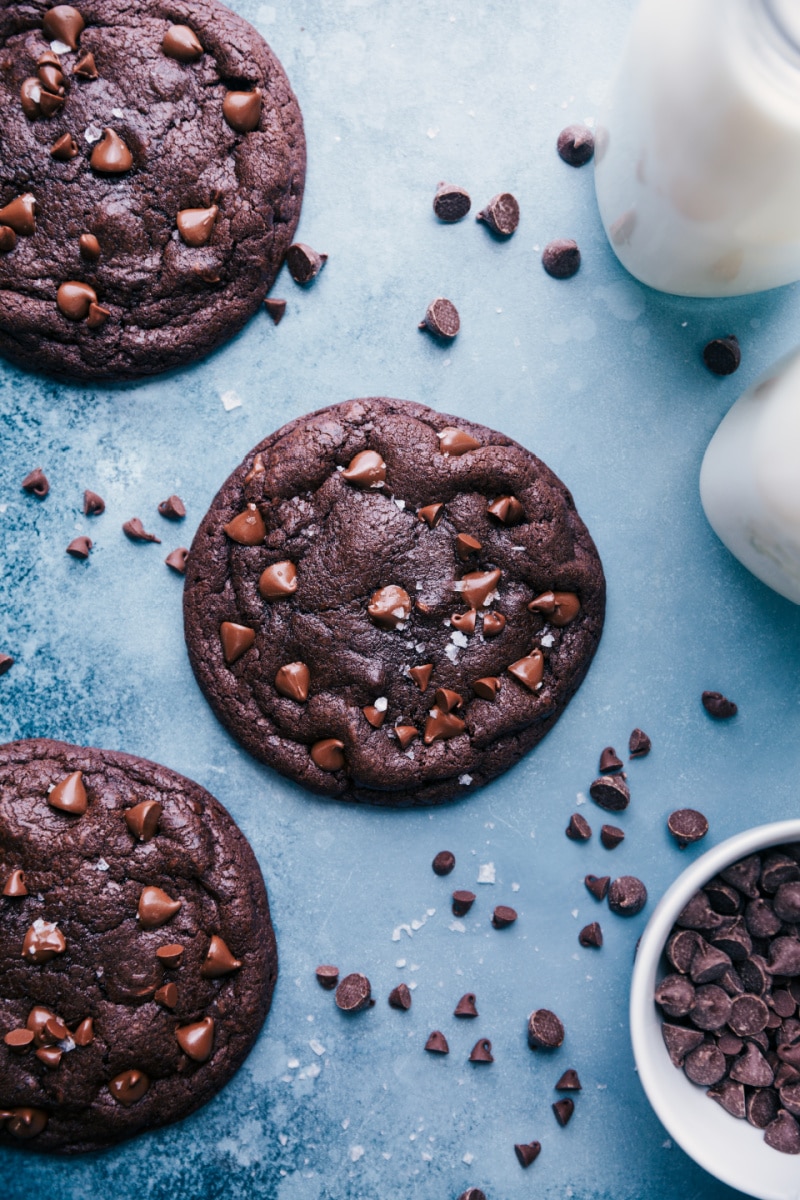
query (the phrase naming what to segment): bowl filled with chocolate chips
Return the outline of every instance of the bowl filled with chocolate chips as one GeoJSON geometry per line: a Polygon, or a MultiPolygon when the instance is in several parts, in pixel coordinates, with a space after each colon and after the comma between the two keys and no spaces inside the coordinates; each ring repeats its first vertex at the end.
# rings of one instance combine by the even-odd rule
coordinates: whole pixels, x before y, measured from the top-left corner
{"type": "Polygon", "coordinates": [[[653,913],[639,944],[633,973],[630,1010],[632,1042],[639,1076],[654,1110],[672,1138],[704,1168],[728,1184],[761,1200],[797,1200],[800,1195],[800,968],[800,819],[760,826],[734,836],[700,857],[672,884],[653,913]]]}

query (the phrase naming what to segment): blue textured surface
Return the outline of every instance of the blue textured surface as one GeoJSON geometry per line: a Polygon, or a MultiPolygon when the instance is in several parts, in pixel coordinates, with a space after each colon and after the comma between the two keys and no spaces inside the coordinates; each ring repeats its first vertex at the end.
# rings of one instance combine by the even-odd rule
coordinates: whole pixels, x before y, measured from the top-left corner
{"type": "MultiPolygon", "coordinates": [[[[280,947],[281,973],[272,1012],[255,1050],[233,1083],[194,1118],[101,1156],[66,1162],[0,1154],[0,1192],[6,1200],[266,1198],[270,1200],[453,1199],[471,1183],[495,1200],[535,1195],[601,1200],[733,1197],[668,1142],[637,1084],[627,1033],[627,989],[634,944],[648,912],[626,923],[595,904],[581,883],[585,872],[642,875],[654,901],[697,850],[681,853],[668,841],[664,818],[675,806],[698,805],[710,816],[709,844],[757,822],[797,815],[799,610],[754,581],[724,550],[705,523],[696,490],[700,459],[714,427],[741,389],[798,339],[800,304],[795,288],[738,301],[692,302],[653,294],[625,276],[606,244],[594,205],[591,169],[571,170],[556,157],[554,139],[563,125],[593,116],[622,41],[631,0],[444,3],[439,0],[302,0],[281,7],[240,0],[234,5],[264,33],[286,66],[303,108],[309,144],[308,190],[299,235],[331,256],[315,286],[304,293],[284,273],[272,294],[288,296],[287,317],[277,330],[262,313],[235,341],[198,367],[144,385],[98,391],[56,385],[0,366],[0,648],[18,659],[0,683],[1,739],[43,735],[125,750],[158,760],[198,780],[225,803],[253,843],[267,880],[280,947]],[[288,419],[325,404],[369,393],[401,396],[494,425],[531,447],[566,480],[603,556],[610,588],[607,629],[590,676],[555,730],[523,764],[465,802],[442,811],[393,813],[340,808],[313,798],[246,757],[216,723],[192,679],[182,641],[181,581],[162,565],[165,552],[187,542],[218,487],[253,444],[288,419]],[[630,766],[633,804],[621,818],[628,838],[615,852],[567,841],[563,831],[608,742],[622,751],[635,724],[653,736],[652,756],[630,766]],[[434,221],[430,199],[441,178],[467,186],[476,209],[503,188],[519,196],[523,217],[517,235],[502,245],[471,219],[449,228],[434,221]],[[370,975],[378,1006],[348,1021],[312,977],[320,960],[370,975]],[[448,294],[463,316],[459,339],[444,350],[415,329],[428,300],[448,294]],[[544,1005],[562,1014],[568,1037],[556,1056],[532,1055],[524,1042],[527,1013],[544,1005]],[[570,282],[551,281],[539,266],[539,248],[554,236],[576,236],[585,260],[570,282]],[[742,369],[728,381],[709,376],[698,357],[708,337],[735,331],[743,344],[742,369]],[[572,1065],[584,1081],[571,1125],[560,1130],[550,1110],[556,1078],[572,1065]],[[480,863],[496,866],[461,931],[452,929],[449,891],[475,885],[480,863]],[[741,705],[735,721],[713,724],[699,705],[703,688],[722,689],[741,705]],[[119,526],[135,513],[165,541],[163,547],[128,543],[119,526]],[[19,491],[20,478],[41,464],[53,487],[43,503],[19,491]],[[190,511],[182,527],[159,518],[155,504],[177,490],[190,511]],[[389,1010],[385,996],[401,979],[417,985],[409,1014],[389,1010]],[[474,1069],[465,1059],[478,1035],[493,1039],[495,1065],[474,1069]],[[578,947],[577,929],[599,918],[607,941],[599,953],[578,947]],[[499,934],[488,924],[492,906],[505,902],[519,908],[518,924],[499,934]],[[97,545],[86,565],[64,555],[67,541],[86,531],[97,545]],[[104,495],[108,511],[93,521],[80,515],[85,486],[104,495]],[[481,1019],[452,1021],[455,1000],[474,989],[481,1019]],[[541,1158],[523,1173],[511,1145],[538,1138],[541,1158]],[[450,1058],[425,1055],[422,1044],[435,1027],[449,1036],[450,1058]],[[429,862],[442,847],[457,853],[455,874],[439,880],[429,862]],[[242,404],[227,412],[220,396],[233,390],[242,404]]],[[[590,804],[581,810],[598,830],[604,816],[590,804]]]]}

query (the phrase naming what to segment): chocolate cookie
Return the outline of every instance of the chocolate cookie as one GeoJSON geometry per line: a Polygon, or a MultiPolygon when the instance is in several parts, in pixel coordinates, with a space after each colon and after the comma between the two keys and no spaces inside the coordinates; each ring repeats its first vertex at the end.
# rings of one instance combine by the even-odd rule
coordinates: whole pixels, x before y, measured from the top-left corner
{"type": "Polygon", "coordinates": [[[475,788],[511,766],[548,732],[581,682],[596,648],[603,624],[605,585],[597,551],[563,484],[533,454],[502,434],[411,402],[374,398],[350,401],[293,421],[258,445],[223,485],[197,533],[189,558],[184,603],[186,637],[193,669],[207,698],[225,727],[254,755],[310,789],[344,799],[387,805],[437,804],[475,788]]]}
{"type": "Polygon", "coordinates": [[[0,168],[0,352],[21,366],[86,380],[126,379],[174,368],[202,356],[239,330],[257,309],[278,272],[299,218],[305,171],[305,147],[300,110],[279,62],[253,27],[215,0],[81,0],[77,7],[31,0],[0,6],[0,123],[4,135],[0,168]]]}
{"type": "Polygon", "coordinates": [[[0,746],[0,1144],[67,1153],[100,1149],[138,1132],[177,1120],[209,1100],[233,1075],[249,1051],[268,1012],[277,973],[277,955],[263,880],[251,848],[224,808],[200,786],[163,767],[122,753],[81,748],[46,740],[31,740],[0,746]]]}

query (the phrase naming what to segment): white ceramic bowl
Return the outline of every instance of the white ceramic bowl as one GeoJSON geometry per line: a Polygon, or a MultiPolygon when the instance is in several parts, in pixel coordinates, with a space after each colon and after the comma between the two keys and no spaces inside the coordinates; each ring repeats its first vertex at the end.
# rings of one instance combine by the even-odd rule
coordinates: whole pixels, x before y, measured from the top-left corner
{"type": "Polygon", "coordinates": [[[631,1036],[639,1077],[652,1107],[671,1137],[700,1165],[723,1182],[761,1200],[800,1200],[800,1158],[783,1154],[765,1145],[762,1131],[730,1115],[705,1094],[707,1090],[691,1083],[671,1062],[661,1035],[662,1018],[653,998],[657,982],[667,972],[661,955],[676,918],[691,896],[722,869],[754,852],[783,843],[800,841],[800,820],[791,820],[755,827],[728,839],[693,862],[668,889],[651,916],[640,941],[633,972],[630,1002],[631,1036]]]}

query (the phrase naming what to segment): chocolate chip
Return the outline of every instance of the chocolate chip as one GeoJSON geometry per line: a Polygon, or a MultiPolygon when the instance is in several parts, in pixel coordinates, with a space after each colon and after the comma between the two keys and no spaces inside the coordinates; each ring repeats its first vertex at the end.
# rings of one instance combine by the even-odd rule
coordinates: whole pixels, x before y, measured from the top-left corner
{"type": "Polygon", "coordinates": [[[518,227],[520,216],[519,204],[511,193],[505,192],[495,195],[477,215],[476,220],[484,222],[495,234],[501,237],[510,237],[518,227]]]}
{"type": "Polygon", "coordinates": [[[516,910],[511,907],[503,905],[499,905],[495,907],[492,918],[492,924],[496,929],[500,929],[508,927],[516,921],[518,916],[516,910]]]}
{"type": "Polygon", "coordinates": [[[573,840],[579,840],[584,841],[589,839],[592,835],[592,829],[584,817],[576,813],[571,815],[569,823],[566,829],[566,836],[573,840]]]}
{"type": "Polygon", "coordinates": [[[170,943],[160,946],[156,951],[156,956],[159,962],[167,969],[174,969],[181,963],[184,952],[184,947],[179,943],[170,943]]]}
{"type": "Polygon", "coordinates": [[[637,728],[632,731],[629,740],[629,753],[631,758],[643,757],[650,753],[651,747],[651,738],[642,730],[637,728]]]}
{"type": "Polygon", "coordinates": [[[739,962],[749,957],[753,950],[752,940],[746,929],[743,919],[739,917],[723,918],[723,924],[709,937],[712,945],[723,951],[734,961],[739,962]]]}
{"type": "Polygon", "coordinates": [[[544,668],[544,658],[542,652],[537,649],[530,654],[514,662],[507,667],[507,671],[530,691],[536,691],[543,678],[544,668]]]}
{"type": "Polygon", "coordinates": [[[280,600],[295,593],[298,587],[297,570],[294,562],[284,560],[270,565],[261,573],[258,583],[258,591],[264,599],[270,601],[280,600]]]}
{"type": "Polygon", "coordinates": [[[443,182],[439,184],[433,201],[433,208],[436,215],[442,222],[451,223],[459,221],[465,217],[471,208],[471,199],[466,190],[460,187],[443,182]]]}
{"type": "Polygon", "coordinates": [[[502,613],[496,612],[491,612],[483,614],[483,634],[485,638],[492,638],[498,636],[503,630],[506,624],[506,618],[502,613]]]}
{"type": "Polygon", "coordinates": [[[13,665],[15,661],[13,657],[4,653],[0,653],[0,676],[1,676],[7,673],[13,665]]]}
{"type": "Polygon", "coordinates": [[[123,523],[122,527],[123,531],[130,540],[140,542],[148,542],[160,544],[160,539],[156,536],[146,532],[142,523],[137,516],[123,523]]]}
{"type": "Polygon", "coordinates": [[[48,495],[50,488],[47,478],[41,468],[36,468],[27,475],[22,481],[21,488],[28,493],[36,496],[37,498],[42,499],[48,495]]]}
{"type": "Polygon", "coordinates": [[[460,320],[458,311],[453,303],[445,297],[437,297],[428,306],[424,318],[419,324],[420,330],[426,330],[439,339],[449,341],[455,338],[460,328],[460,320]]]}
{"type": "Polygon", "coordinates": [[[265,298],[264,304],[267,311],[275,326],[279,325],[285,314],[287,303],[286,299],[276,298],[265,298]]]}
{"type": "Polygon", "coordinates": [[[800,882],[792,881],[780,885],[775,893],[773,904],[775,913],[783,922],[793,924],[800,922],[800,882]]]}
{"type": "Polygon", "coordinates": [[[732,1009],[732,1000],[719,985],[712,983],[697,987],[690,1011],[691,1021],[697,1029],[708,1031],[720,1029],[728,1022],[732,1009]]]}
{"type": "Polygon", "coordinates": [[[396,585],[389,585],[377,590],[373,593],[367,606],[367,611],[370,618],[380,629],[394,630],[408,619],[411,613],[411,599],[408,593],[402,588],[396,585]]]}
{"type": "Polygon", "coordinates": [[[350,1013],[356,1013],[370,1006],[371,994],[371,986],[367,977],[359,973],[351,973],[343,978],[336,989],[335,1001],[340,1010],[350,1013]]]}
{"type": "Polygon", "coordinates": [[[768,970],[773,975],[795,976],[800,975],[800,942],[792,937],[778,937],[771,943],[769,953],[768,970]]]}
{"type": "Polygon", "coordinates": [[[228,538],[239,544],[249,546],[262,544],[266,538],[266,527],[262,516],[257,507],[254,503],[249,503],[246,507],[222,527],[228,538]]]}
{"type": "Polygon", "coordinates": [[[786,1109],[781,1109],[775,1118],[766,1128],[764,1134],[764,1141],[773,1148],[783,1153],[796,1155],[800,1153],[800,1126],[793,1116],[786,1109]]]}
{"type": "MultiPolygon", "coordinates": [[[[489,701],[493,701],[496,697],[498,692],[502,686],[502,679],[492,676],[473,681],[472,688],[477,697],[489,701]]],[[[470,614],[474,617],[474,613],[470,614]]]]}
{"type": "Polygon", "coordinates": [[[745,1044],[744,1052],[735,1061],[729,1073],[731,1079],[749,1086],[763,1088],[772,1084],[774,1076],[772,1069],[759,1048],[752,1040],[745,1044]]]}
{"type": "Polygon", "coordinates": [[[774,990],[768,998],[768,1003],[775,1013],[783,1019],[793,1016],[797,1008],[797,1003],[791,991],[778,988],[774,990]]]}
{"type": "Polygon", "coordinates": [[[165,34],[161,44],[161,49],[164,54],[181,62],[186,63],[197,61],[203,54],[203,47],[193,30],[189,27],[184,25],[172,25],[165,34]]]}
{"type": "Polygon", "coordinates": [[[441,1031],[435,1030],[429,1036],[425,1044],[424,1049],[430,1053],[445,1055],[449,1054],[449,1047],[446,1039],[444,1035],[441,1031]]]}
{"type": "Polygon", "coordinates": [[[322,771],[333,772],[343,769],[345,765],[344,744],[341,740],[334,738],[324,738],[313,743],[310,749],[310,756],[315,765],[322,771]]]}
{"type": "Polygon", "coordinates": [[[655,1001],[669,1017],[680,1018],[686,1016],[690,1011],[695,999],[695,989],[691,982],[683,974],[671,974],[663,978],[655,990],[655,1001]]]}
{"type": "Polygon", "coordinates": [[[537,1140],[527,1144],[514,1144],[514,1150],[517,1158],[520,1164],[523,1168],[529,1167],[536,1159],[541,1151],[541,1145],[537,1140]]]}
{"type": "Polygon", "coordinates": [[[600,836],[600,840],[603,846],[607,849],[612,850],[618,846],[624,839],[625,835],[623,830],[611,825],[605,824],[601,827],[600,836]]]}
{"type": "Polygon", "coordinates": [[[695,985],[709,984],[720,978],[731,965],[731,960],[728,954],[701,938],[698,947],[692,959],[690,971],[691,979],[695,985]]]}
{"type": "Polygon", "coordinates": [[[79,11],[71,5],[58,5],[45,12],[42,21],[43,32],[48,40],[61,42],[73,51],[77,50],[80,35],[85,27],[85,22],[79,11]]]}
{"type": "Polygon", "coordinates": [[[584,882],[587,889],[598,901],[604,900],[607,894],[610,882],[610,877],[599,877],[590,874],[584,877],[584,882]]]}
{"type": "Polygon", "coordinates": [[[0,224],[10,227],[17,235],[27,237],[32,236],[36,230],[36,215],[38,211],[38,204],[34,196],[30,192],[14,198],[11,202],[0,209],[0,224]]]}
{"type": "Polygon", "coordinates": [[[706,1095],[713,1099],[726,1111],[735,1117],[745,1119],[745,1093],[743,1084],[728,1080],[724,1080],[712,1088],[706,1091],[706,1095]]]}
{"type": "Polygon", "coordinates": [[[92,540],[86,536],[82,535],[72,540],[66,548],[66,553],[78,559],[83,560],[88,559],[93,545],[92,540]]]}
{"type": "MultiPolygon", "coordinates": [[[[783,884],[800,880],[800,869],[796,860],[787,854],[779,852],[767,855],[762,861],[762,868],[760,878],[760,889],[774,895],[783,884]]],[[[792,917],[786,917],[785,920],[792,921],[792,917]]]]}
{"type": "Polygon", "coordinates": [[[291,245],[288,249],[286,255],[286,262],[290,273],[295,282],[303,286],[310,284],[318,275],[328,259],[328,255],[319,253],[309,246],[299,242],[291,245]]]}
{"type": "Polygon", "coordinates": [[[390,1006],[396,1009],[406,1011],[410,1009],[412,1002],[411,992],[405,983],[400,983],[389,993],[388,1002],[390,1006]]]}
{"type": "Polygon", "coordinates": [[[704,1043],[704,1036],[701,1031],[664,1022],[661,1027],[662,1031],[662,1036],[670,1058],[674,1066],[681,1067],[688,1054],[704,1043]]]}
{"type": "Polygon", "coordinates": [[[564,1026],[555,1013],[546,1009],[539,1009],[531,1013],[528,1022],[528,1043],[531,1049],[554,1049],[561,1046],[565,1035],[564,1026]]]}
{"type": "Polygon", "coordinates": [[[189,553],[188,548],[179,547],[169,553],[164,562],[173,570],[182,575],[185,574],[189,553]]]}
{"type": "Polygon", "coordinates": [[[683,1068],[686,1075],[693,1082],[708,1087],[712,1086],[720,1082],[725,1076],[727,1067],[725,1057],[716,1045],[709,1043],[703,1043],[687,1053],[683,1062],[683,1068]]]}
{"type": "Polygon", "coordinates": [[[186,514],[186,509],[182,500],[176,495],[172,495],[158,505],[158,512],[164,517],[171,520],[180,520],[184,518],[186,514]]]}
{"type": "Polygon", "coordinates": [[[441,876],[445,876],[451,873],[455,866],[456,862],[455,856],[451,851],[443,850],[436,855],[432,863],[432,868],[435,874],[441,876]]]}
{"type": "Polygon", "coordinates": [[[4,225],[0,225],[0,253],[9,253],[16,248],[17,240],[16,234],[12,228],[4,225]]]}
{"type": "Polygon", "coordinates": [[[709,715],[717,719],[727,719],[732,717],[737,714],[738,709],[737,705],[718,692],[712,691],[704,691],[701,698],[703,706],[709,715]]]}
{"type": "Polygon", "coordinates": [[[599,763],[599,770],[600,774],[613,773],[623,769],[623,764],[617,755],[613,747],[607,746],[601,753],[599,763]]]}
{"type": "Polygon", "coordinates": [[[676,925],[685,928],[708,931],[718,929],[722,923],[722,917],[712,909],[704,892],[700,891],[693,895],[681,911],[676,919],[676,925]]]}
{"type": "Polygon", "coordinates": [[[386,481],[387,470],[386,463],[381,455],[373,450],[363,450],[355,455],[341,475],[341,479],[355,486],[364,489],[379,487],[386,481]]]}
{"type": "Polygon", "coordinates": [[[469,1055],[469,1061],[474,1063],[483,1064],[490,1064],[494,1062],[492,1051],[492,1044],[490,1040],[483,1038],[477,1041],[469,1055]]]}
{"type": "Polygon", "coordinates": [[[731,1006],[730,1015],[727,1022],[733,1032],[742,1037],[753,1035],[761,1032],[766,1028],[769,1015],[769,1008],[762,998],[753,994],[745,994],[734,999],[731,1006]]]}
{"type": "Polygon", "coordinates": [[[90,166],[100,174],[120,175],[129,171],[133,165],[133,156],[125,143],[113,129],[107,127],[103,130],[104,135],[102,140],[96,143],[90,158],[90,166]]]}
{"type": "Polygon", "coordinates": [[[88,489],[84,491],[83,504],[83,511],[86,516],[94,516],[102,514],[105,510],[105,502],[99,495],[88,489]]]}
{"type": "Polygon", "coordinates": [[[477,1188],[470,1187],[458,1197],[458,1200],[487,1200],[484,1192],[477,1188]]]}
{"type": "Polygon", "coordinates": [[[667,822],[668,830],[676,841],[680,849],[684,849],[689,845],[702,839],[707,834],[709,826],[706,817],[697,810],[687,808],[674,811],[670,815],[667,822]]]}
{"type": "Polygon", "coordinates": [[[645,907],[647,900],[647,890],[643,882],[634,876],[623,876],[613,881],[609,887],[608,896],[608,904],[612,911],[623,916],[632,916],[637,914],[645,907]]]}
{"type": "Polygon", "coordinates": [[[476,897],[475,894],[467,890],[458,890],[453,892],[452,897],[452,910],[453,914],[459,917],[466,915],[471,908],[476,897]]]}
{"type": "Polygon", "coordinates": [[[561,1091],[577,1091],[582,1090],[578,1074],[574,1069],[566,1069],[556,1084],[554,1090],[561,1091]]]}
{"type": "Polygon", "coordinates": [[[48,794],[47,801],[50,806],[71,815],[82,815],[86,813],[88,805],[88,798],[83,782],[83,776],[81,770],[71,773],[59,781],[48,794]]]}
{"type": "Polygon", "coordinates": [[[50,153],[53,159],[57,161],[64,162],[70,161],[76,157],[80,153],[78,145],[71,133],[66,133],[59,137],[50,149],[50,153]]]}
{"type": "Polygon", "coordinates": [[[207,245],[211,240],[219,210],[218,206],[214,204],[207,208],[197,208],[180,210],[176,216],[176,223],[180,237],[187,246],[194,248],[199,248],[207,245]]]}
{"type": "Polygon", "coordinates": [[[747,991],[755,994],[764,995],[770,983],[769,974],[765,960],[756,954],[741,963],[738,968],[744,986],[747,991]]]}
{"type": "Polygon", "coordinates": [[[454,1011],[453,1015],[458,1018],[475,1018],[479,1015],[476,1006],[476,998],[474,993],[466,993],[459,1000],[454,1011]]]}
{"type": "Polygon", "coordinates": [[[746,1096],[746,1118],[750,1124],[759,1129],[765,1129],[777,1115],[779,1104],[779,1099],[771,1088],[756,1090],[746,1096]]]}
{"type": "Polygon", "coordinates": [[[581,261],[581,256],[577,243],[570,239],[556,239],[546,245],[542,254],[542,264],[546,272],[551,276],[558,279],[565,279],[575,275],[579,269],[581,261]]]}
{"type": "Polygon", "coordinates": [[[759,894],[757,887],[761,872],[761,860],[758,854],[753,854],[721,871],[720,876],[723,880],[742,893],[750,898],[758,898],[759,894]]]}
{"type": "Polygon", "coordinates": [[[594,922],[587,925],[581,929],[578,936],[579,944],[584,947],[589,948],[601,948],[603,944],[603,936],[599,923],[594,922]]]}
{"type": "Polygon", "coordinates": [[[630,790],[625,780],[620,776],[602,776],[593,781],[589,789],[591,798],[602,808],[609,811],[624,811],[630,803],[630,790]]]}
{"type": "Polygon", "coordinates": [[[570,166],[579,167],[590,161],[594,154],[594,136],[591,130],[584,125],[574,124],[563,129],[558,136],[557,143],[557,151],[562,160],[570,166]]]}
{"type": "Polygon", "coordinates": [[[11,871],[4,883],[2,891],[2,896],[13,898],[20,898],[26,896],[28,893],[25,881],[25,874],[22,869],[16,868],[11,871]]]}
{"type": "Polygon", "coordinates": [[[672,934],[667,943],[665,951],[667,958],[676,971],[685,974],[689,972],[694,955],[703,940],[697,932],[692,930],[680,930],[679,932],[672,934]]]}
{"type": "Polygon", "coordinates": [[[721,915],[732,915],[737,913],[741,910],[743,902],[741,896],[736,889],[725,883],[720,879],[714,879],[702,889],[706,895],[713,910],[721,915]]]}
{"type": "Polygon", "coordinates": [[[94,57],[91,52],[84,52],[78,59],[73,67],[73,74],[78,78],[84,81],[92,81],[98,79],[99,75],[94,57]]]}
{"type": "Polygon", "coordinates": [[[567,1125],[574,1112],[575,1106],[574,1102],[571,1098],[567,1097],[557,1101],[552,1104],[552,1109],[559,1125],[563,1127],[567,1125]]]}
{"type": "MultiPolygon", "coordinates": [[[[261,89],[257,87],[249,91],[231,91],[227,93],[223,101],[223,115],[226,122],[235,132],[242,133],[252,132],[257,129],[260,123],[262,109],[263,97],[261,89]]],[[[287,255],[287,262],[289,253],[294,248],[290,246],[287,255]]],[[[301,246],[304,251],[311,248],[301,246]]]]}
{"type": "Polygon", "coordinates": [[[549,591],[539,595],[529,602],[528,607],[529,611],[544,613],[549,623],[557,627],[562,627],[573,621],[580,611],[581,605],[578,597],[575,593],[549,591]]]}
{"type": "Polygon", "coordinates": [[[337,985],[339,978],[339,971],[338,967],[328,964],[323,964],[316,968],[315,973],[318,983],[326,990],[333,990],[337,985]]]}
{"type": "Polygon", "coordinates": [[[741,351],[737,337],[732,334],[727,336],[713,339],[707,343],[703,350],[703,360],[708,369],[715,374],[722,376],[730,375],[736,371],[741,361],[741,351]]]}
{"type": "Polygon", "coordinates": [[[716,1033],[717,1045],[727,1057],[737,1057],[741,1052],[744,1046],[744,1041],[727,1030],[723,1030],[716,1033]]]}

